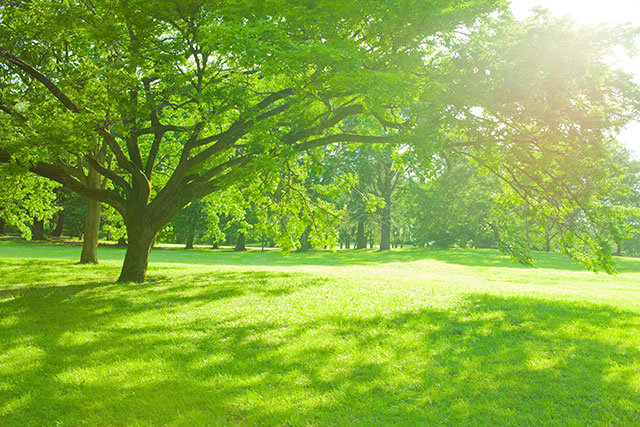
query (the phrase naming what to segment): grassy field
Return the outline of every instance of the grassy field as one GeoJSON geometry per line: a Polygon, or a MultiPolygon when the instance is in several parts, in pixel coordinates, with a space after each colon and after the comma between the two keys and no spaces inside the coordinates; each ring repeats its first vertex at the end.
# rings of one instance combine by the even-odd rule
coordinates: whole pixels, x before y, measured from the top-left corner
{"type": "Polygon", "coordinates": [[[100,248],[100,266],[75,265],[81,248],[0,241],[0,426],[53,425],[322,425],[490,425],[640,425],[640,259],[618,259],[618,276],[588,273],[560,254],[537,254],[537,269],[516,266],[494,250],[425,251],[421,250],[323,252],[284,256],[279,253],[162,250],[152,251],[149,283],[142,285],[114,284],[124,252],[114,248],[100,248]]]}

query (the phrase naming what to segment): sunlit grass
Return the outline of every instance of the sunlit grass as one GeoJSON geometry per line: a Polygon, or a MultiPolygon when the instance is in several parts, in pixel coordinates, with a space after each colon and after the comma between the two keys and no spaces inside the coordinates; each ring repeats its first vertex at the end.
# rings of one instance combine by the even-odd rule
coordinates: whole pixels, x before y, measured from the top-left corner
{"type": "Polygon", "coordinates": [[[75,265],[80,248],[0,242],[0,425],[493,425],[640,425],[640,260],[620,259],[617,277],[588,273],[562,255],[537,254],[539,269],[519,267],[495,251],[396,251],[388,254],[365,251],[282,255],[278,253],[154,250],[147,285],[115,285],[122,249],[100,248],[100,266],[75,265]]]}

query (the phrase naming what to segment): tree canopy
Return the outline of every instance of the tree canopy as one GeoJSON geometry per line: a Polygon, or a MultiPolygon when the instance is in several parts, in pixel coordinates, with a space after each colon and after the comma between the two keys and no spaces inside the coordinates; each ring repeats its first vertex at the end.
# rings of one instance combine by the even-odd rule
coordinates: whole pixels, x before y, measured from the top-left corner
{"type": "MultiPolygon", "coordinates": [[[[120,281],[144,281],[149,251],[156,235],[186,204],[210,194],[263,181],[272,186],[292,159],[334,143],[401,144],[424,166],[434,157],[453,151],[496,173],[522,198],[559,218],[579,206],[589,223],[597,192],[584,177],[599,183],[606,174],[606,139],[637,111],[636,94],[627,77],[613,72],[604,60],[608,51],[629,39],[629,31],[578,33],[561,23],[544,19],[524,25],[510,19],[508,13],[492,14],[503,2],[495,0],[438,1],[415,0],[331,1],[125,1],[121,0],[66,2],[52,0],[12,1],[0,8],[0,104],[5,132],[0,138],[0,161],[17,163],[80,194],[108,204],[122,215],[130,239],[120,281]],[[98,173],[108,186],[88,185],[88,175],[98,173]]],[[[604,247],[591,238],[592,253],[603,254],[604,247]]],[[[305,229],[292,219],[300,212],[291,212],[290,223],[297,232],[305,229]]],[[[606,257],[590,266],[606,265],[606,257]]]]}

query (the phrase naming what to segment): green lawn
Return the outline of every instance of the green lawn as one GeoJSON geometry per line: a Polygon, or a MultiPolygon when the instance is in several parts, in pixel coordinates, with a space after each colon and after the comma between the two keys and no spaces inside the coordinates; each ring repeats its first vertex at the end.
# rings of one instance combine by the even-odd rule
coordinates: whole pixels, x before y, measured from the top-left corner
{"type": "Polygon", "coordinates": [[[147,285],[115,285],[122,249],[100,248],[100,266],[75,265],[81,248],[0,241],[0,426],[53,425],[337,425],[488,425],[640,425],[640,259],[618,259],[618,276],[589,273],[559,254],[537,254],[539,269],[519,267],[492,250],[458,250],[444,251],[398,250],[391,253],[348,251],[284,255],[279,253],[153,250],[147,285]]]}

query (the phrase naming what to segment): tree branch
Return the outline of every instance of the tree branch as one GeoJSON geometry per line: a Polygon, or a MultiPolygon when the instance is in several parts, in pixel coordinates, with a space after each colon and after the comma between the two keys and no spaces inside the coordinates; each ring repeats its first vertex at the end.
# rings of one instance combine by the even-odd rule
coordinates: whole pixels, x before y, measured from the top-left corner
{"type": "Polygon", "coordinates": [[[81,113],[82,111],[56,84],[33,67],[15,56],[2,47],[0,45],[0,57],[10,64],[14,65],[25,72],[33,78],[39,81],[69,110],[75,113],[81,113]]]}

